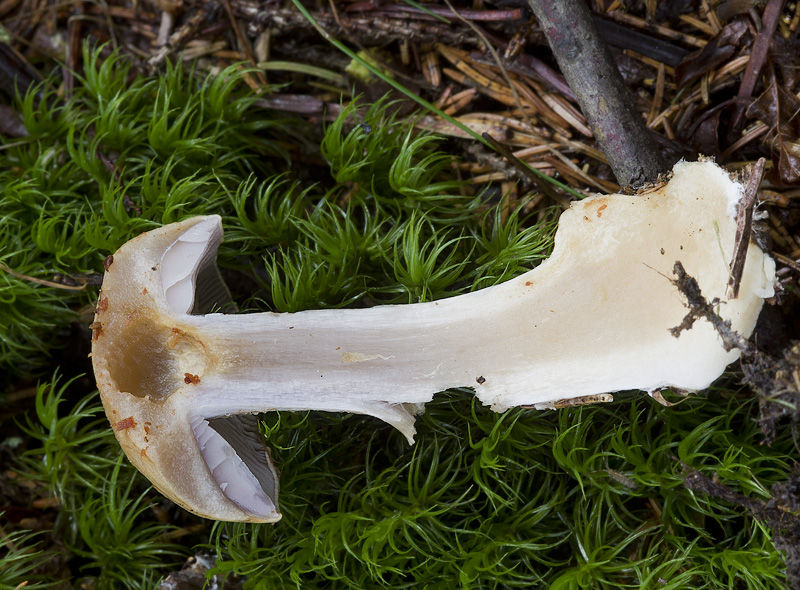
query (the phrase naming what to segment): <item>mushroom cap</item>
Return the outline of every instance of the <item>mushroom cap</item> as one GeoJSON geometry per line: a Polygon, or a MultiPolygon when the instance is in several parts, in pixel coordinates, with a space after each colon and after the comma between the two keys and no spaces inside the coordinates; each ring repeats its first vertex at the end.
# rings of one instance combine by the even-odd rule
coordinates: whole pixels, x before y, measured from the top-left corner
{"type": "MultiPolygon", "coordinates": [[[[192,218],[142,234],[123,245],[114,255],[106,270],[95,317],[92,353],[95,376],[107,416],[126,455],[160,492],[188,510],[205,517],[229,521],[274,522],[280,519],[275,503],[262,497],[251,506],[238,505],[214,483],[212,470],[198,446],[217,444],[218,460],[231,451],[213,429],[192,411],[200,378],[213,369],[213,357],[204,353],[204,342],[178,328],[176,317],[191,311],[198,269],[204,256],[214,257],[222,236],[220,217],[210,216],[192,218]]],[[[247,468],[238,477],[249,477],[247,468]]]]}
{"type": "Polygon", "coordinates": [[[152,3],[159,9],[166,12],[175,13],[182,9],[183,5],[183,0],[152,0],[152,3]]]}

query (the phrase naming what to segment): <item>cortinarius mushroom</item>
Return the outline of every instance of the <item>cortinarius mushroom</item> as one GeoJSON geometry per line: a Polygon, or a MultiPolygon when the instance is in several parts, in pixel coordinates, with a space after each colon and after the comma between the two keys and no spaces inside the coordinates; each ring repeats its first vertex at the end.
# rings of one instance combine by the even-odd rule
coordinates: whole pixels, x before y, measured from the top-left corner
{"type": "Polygon", "coordinates": [[[162,47],[168,43],[175,21],[176,17],[183,6],[183,0],[153,0],[153,4],[162,11],[161,20],[158,35],[154,45],[157,47],[162,47]]]}
{"type": "Polygon", "coordinates": [[[772,295],[775,263],[756,245],[750,244],[738,297],[730,300],[726,293],[736,230],[736,209],[744,188],[713,162],[678,163],[668,184],[645,194],[598,196],[578,202],[562,215],[552,256],[537,268],[504,284],[438,302],[357,309],[233,315],[207,312],[224,309],[228,297],[214,264],[222,234],[219,216],[196,217],[140,235],[115,252],[105,276],[94,325],[93,364],[108,417],[127,456],[163,494],[194,513],[223,521],[277,522],[277,476],[250,414],[272,410],[316,410],[350,412],[375,416],[398,428],[412,443],[414,434],[414,412],[437,392],[453,387],[472,386],[481,402],[500,412],[514,406],[552,407],[557,400],[630,389],[654,391],[667,386],[696,391],[708,387],[738,355],[738,350],[726,351],[719,335],[708,322],[699,322],[676,338],[669,333],[686,315],[685,299],[668,278],[677,259],[697,281],[707,299],[720,298],[719,312],[741,335],[751,334],[765,297],[772,295]]]}

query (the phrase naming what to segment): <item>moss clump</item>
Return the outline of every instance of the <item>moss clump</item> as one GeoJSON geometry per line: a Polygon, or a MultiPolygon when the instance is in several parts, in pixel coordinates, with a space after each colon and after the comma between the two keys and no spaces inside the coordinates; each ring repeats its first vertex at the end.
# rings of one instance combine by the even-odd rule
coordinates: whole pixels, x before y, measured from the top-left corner
{"type": "Polygon", "coordinates": [[[716,390],[670,409],[633,394],[609,406],[538,412],[516,409],[500,415],[479,406],[470,392],[452,391],[437,397],[419,420],[416,446],[409,448],[398,434],[370,419],[281,414],[266,421],[270,442],[281,462],[284,521],[275,526],[217,524],[214,548],[223,556],[216,570],[247,574],[249,588],[376,588],[380,587],[477,588],[691,588],[782,588],[782,560],[773,547],[768,529],[736,508],[693,493],[684,487],[682,462],[706,473],[715,473],[727,486],[760,498],[768,497],[768,486],[785,478],[791,444],[787,439],[769,450],[759,445],[758,426],[751,418],[755,403],[716,390]]]}

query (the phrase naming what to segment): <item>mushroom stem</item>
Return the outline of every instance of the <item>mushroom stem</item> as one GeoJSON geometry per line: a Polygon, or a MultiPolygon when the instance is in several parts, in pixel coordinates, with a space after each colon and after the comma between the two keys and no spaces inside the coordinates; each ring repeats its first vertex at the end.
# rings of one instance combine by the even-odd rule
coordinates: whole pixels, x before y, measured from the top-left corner
{"type": "Polygon", "coordinates": [[[175,21],[175,13],[170,10],[164,9],[162,11],[158,35],[154,45],[157,47],[163,47],[168,43],[175,21]]]}
{"type": "Polygon", "coordinates": [[[107,271],[95,321],[94,367],[107,412],[130,459],[167,495],[195,512],[221,520],[277,520],[277,474],[264,453],[245,443],[236,416],[273,410],[325,410],[373,415],[394,426],[413,442],[413,413],[437,392],[452,387],[472,387],[480,401],[498,412],[518,405],[551,408],[560,400],[629,389],[654,391],[666,386],[695,391],[709,386],[739,354],[727,349],[710,322],[699,322],[676,338],[670,332],[686,315],[685,301],[668,277],[678,259],[708,300],[720,299],[719,312],[739,334],[751,334],[765,297],[771,296],[775,263],[754,244],[749,244],[738,299],[727,299],[726,292],[736,234],[736,210],[744,188],[713,162],[677,164],[671,182],[644,194],[599,196],[575,203],[561,218],[552,256],[539,267],[499,286],[436,302],[352,310],[318,310],[290,314],[196,315],[217,277],[214,261],[222,234],[218,216],[189,219],[140,236],[119,249],[107,271]]]}

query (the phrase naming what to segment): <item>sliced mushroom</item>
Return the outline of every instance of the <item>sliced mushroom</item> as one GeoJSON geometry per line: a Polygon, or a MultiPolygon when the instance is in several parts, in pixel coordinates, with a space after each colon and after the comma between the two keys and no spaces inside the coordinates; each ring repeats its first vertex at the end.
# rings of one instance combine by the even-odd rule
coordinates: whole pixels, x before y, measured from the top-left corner
{"type": "Polygon", "coordinates": [[[739,353],[727,350],[711,325],[704,320],[675,339],[670,332],[686,315],[685,299],[669,279],[675,261],[680,261],[708,299],[720,298],[719,312],[740,334],[751,334],[765,297],[773,295],[774,262],[754,244],[750,244],[738,298],[728,299],[726,292],[736,229],[735,214],[744,187],[712,162],[678,163],[668,184],[645,194],[598,196],[578,202],[562,215],[552,256],[535,269],[501,285],[437,302],[356,309],[234,315],[213,312],[232,308],[215,266],[216,250],[223,236],[219,216],[196,217],[140,235],[119,249],[106,273],[95,319],[94,370],[107,414],[127,455],[164,495],[199,515],[223,521],[277,522],[278,477],[250,414],[274,410],[324,410],[372,415],[396,427],[413,442],[415,410],[445,388],[470,386],[481,401],[499,412],[515,406],[553,407],[556,401],[622,390],[705,389],[739,353]]]}

